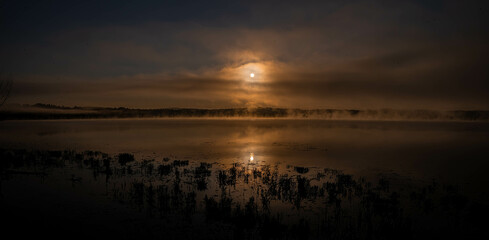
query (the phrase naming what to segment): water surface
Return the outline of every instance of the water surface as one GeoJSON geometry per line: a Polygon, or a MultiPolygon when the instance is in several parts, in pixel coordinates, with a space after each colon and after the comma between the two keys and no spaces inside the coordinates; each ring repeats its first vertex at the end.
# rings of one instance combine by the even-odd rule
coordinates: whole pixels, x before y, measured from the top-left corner
{"type": "MultiPolygon", "coordinates": [[[[75,205],[94,212],[109,208],[120,208],[119,204],[113,205],[107,198],[137,207],[100,216],[111,221],[111,216],[117,216],[121,219],[131,219],[140,224],[159,215],[164,222],[170,219],[187,228],[204,232],[211,228],[218,228],[223,238],[239,230],[250,238],[259,232],[262,239],[270,235],[265,229],[274,229],[288,236],[319,238],[327,236],[331,238],[389,236],[389,231],[407,231],[413,234],[426,234],[425,223],[435,229],[427,232],[435,235],[439,233],[436,229],[454,228],[462,232],[471,230],[471,212],[483,212],[479,208],[489,202],[489,182],[487,178],[489,151],[489,123],[471,122],[328,121],[320,120],[252,120],[182,119],[109,120],[0,121],[0,146],[10,165],[2,173],[8,180],[1,184],[6,204],[14,209],[58,209],[50,211],[59,213],[58,204],[76,201],[65,208],[75,205]],[[134,156],[134,162],[121,162],[121,152],[134,156]],[[37,204],[26,208],[33,197],[38,198],[37,204]],[[244,217],[256,225],[241,224],[244,217]],[[22,163],[14,169],[16,161],[22,163]],[[68,198],[66,193],[75,194],[68,198]]],[[[94,218],[78,213],[69,216],[94,223],[94,218]]],[[[161,222],[149,221],[153,228],[161,230],[161,222]]],[[[123,231],[125,224],[108,226],[123,231]]]]}
{"type": "Polygon", "coordinates": [[[172,156],[190,160],[230,164],[249,160],[250,153],[254,154],[255,160],[270,164],[297,165],[322,168],[326,167],[338,169],[352,173],[370,173],[393,172],[407,176],[430,179],[434,177],[446,180],[467,181],[482,174],[487,168],[487,160],[489,156],[489,124],[469,122],[415,122],[351,121],[293,120],[188,120],[142,119],[140,120],[70,120],[38,121],[10,121],[0,122],[0,146],[14,148],[94,150],[112,153],[129,152],[144,158],[172,156]]]}

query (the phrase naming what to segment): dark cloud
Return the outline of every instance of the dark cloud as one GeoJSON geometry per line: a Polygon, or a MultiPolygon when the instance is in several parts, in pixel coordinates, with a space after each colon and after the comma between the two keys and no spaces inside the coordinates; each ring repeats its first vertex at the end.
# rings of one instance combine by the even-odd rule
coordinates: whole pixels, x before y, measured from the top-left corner
{"type": "Polygon", "coordinates": [[[434,108],[455,109],[489,108],[488,60],[488,7],[481,1],[380,1],[261,1],[240,2],[216,1],[191,4],[179,1],[162,3],[105,2],[98,5],[85,1],[69,6],[55,1],[40,5],[36,2],[6,1],[2,6],[3,16],[2,35],[7,36],[0,41],[0,62],[2,71],[11,72],[15,78],[11,101],[23,103],[44,102],[68,105],[91,105],[145,107],[214,107],[247,106],[379,108],[434,108]],[[255,82],[249,82],[246,75],[250,71],[260,71],[255,82]],[[16,21],[19,15],[26,17],[21,21],[16,21]]]}

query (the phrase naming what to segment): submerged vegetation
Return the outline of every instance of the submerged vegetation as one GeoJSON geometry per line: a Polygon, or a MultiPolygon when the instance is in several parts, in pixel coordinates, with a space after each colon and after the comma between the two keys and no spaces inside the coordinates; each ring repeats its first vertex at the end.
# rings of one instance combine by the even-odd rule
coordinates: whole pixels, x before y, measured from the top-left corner
{"type": "MultiPolygon", "coordinates": [[[[483,221],[489,212],[486,204],[471,200],[456,187],[435,181],[423,184],[414,183],[391,176],[382,176],[369,180],[344,173],[340,170],[309,168],[298,166],[272,166],[264,164],[235,163],[229,166],[211,163],[166,158],[158,159],[136,159],[131,153],[121,153],[114,157],[104,153],[95,151],[76,152],[71,150],[59,151],[2,150],[0,154],[1,162],[0,169],[2,185],[15,184],[18,175],[31,175],[44,181],[56,173],[55,169],[61,169],[72,176],[69,180],[76,184],[91,184],[79,176],[83,172],[91,172],[92,180],[105,183],[107,197],[119,205],[125,205],[144,213],[147,219],[164,220],[152,228],[145,228],[145,236],[156,238],[163,236],[186,236],[190,238],[207,238],[202,233],[212,234],[212,239],[393,239],[471,238],[485,233],[483,221]]],[[[2,208],[9,208],[8,203],[2,200],[2,208]]]]}

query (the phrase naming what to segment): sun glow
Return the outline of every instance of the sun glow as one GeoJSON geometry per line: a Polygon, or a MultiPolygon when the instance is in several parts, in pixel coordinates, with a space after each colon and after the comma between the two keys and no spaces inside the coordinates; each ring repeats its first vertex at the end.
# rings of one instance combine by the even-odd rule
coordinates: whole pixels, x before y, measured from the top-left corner
{"type": "Polygon", "coordinates": [[[230,66],[223,69],[219,72],[220,77],[232,79],[239,80],[250,83],[262,83],[268,81],[269,72],[268,70],[272,67],[271,63],[267,62],[259,62],[261,63],[255,62],[257,63],[248,63],[237,66],[230,66]]]}
{"type": "Polygon", "coordinates": [[[239,66],[236,70],[237,75],[240,75],[243,80],[251,82],[262,82],[264,79],[264,74],[266,66],[264,64],[260,63],[250,63],[239,66]]]}
{"type": "Polygon", "coordinates": [[[253,161],[254,159],[254,154],[252,153],[250,153],[250,161],[253,161]]]}

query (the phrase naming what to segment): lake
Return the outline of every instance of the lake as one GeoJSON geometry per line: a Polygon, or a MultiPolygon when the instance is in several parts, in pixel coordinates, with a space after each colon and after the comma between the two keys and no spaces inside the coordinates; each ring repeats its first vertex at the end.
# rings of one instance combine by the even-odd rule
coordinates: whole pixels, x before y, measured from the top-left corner
{"type": "MultiPolygon", "coordinates": [[[[2,168],[2,208],[19,221],[34,215],[48,220],[53,213],[58,220],[67,218],[78,224],[94,226],[98,232],[102,225],[107,232],[120,232],[122,236],[146,236],[154,238],[175,230],[175,237],[190,230],[199,233],[213,233],[215,238],[244,238],[251,239],[284,238],[330,238],[335,239],[354,238],[358,239],[400,237],[392,231],[409,231],[406,238],[415,239],[439,236],[440,232],[449,236],[482,230],[470,221],[479,218],[470,214],[486,211],[489,203],[489,162],[489,123],[483,122],[349,121],[273,119],[108,119],[102,120],[0,121],[0,145],[4,164],[2,168]],[[136,229],[128,228],[127,221],[146,226],[143,235],[136,229]],[[115,218],[128,220],[124,223],[110,224],[115,218]],[[177,226],[168,224],[170,218],[177,226]],[[23,162],[17,167],[15,161],[23,162]],[[93,215],[83,214],[85,210],[93,215]]],[[[189,238],[198,238],[203,235],[185,235],[189,238]]],[[[38,228],[44,229],[54,227],[48,224],[38,228]]]]}

